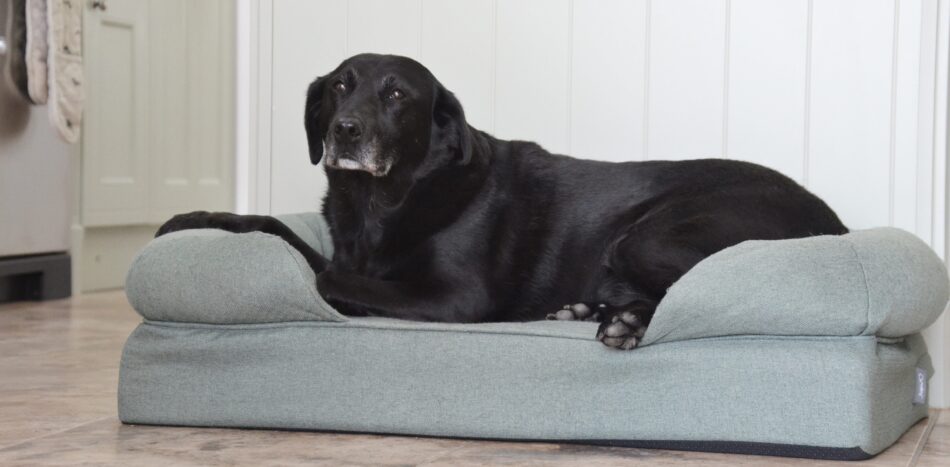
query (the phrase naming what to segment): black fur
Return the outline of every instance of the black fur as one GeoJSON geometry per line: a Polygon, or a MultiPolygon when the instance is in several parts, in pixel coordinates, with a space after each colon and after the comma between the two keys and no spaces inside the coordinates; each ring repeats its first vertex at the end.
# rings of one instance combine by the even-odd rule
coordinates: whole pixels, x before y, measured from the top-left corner
{"type": "Polygon", "coordinates": [[[303,252],[318,271],[318,290],[345,314],[447,322],[519,321],[544,319],[595,319],[602,323],[598,336],[607,346],[635,348],[665,290],[701,259],[744,240],[792,238],[848,232],[833,211],[821,200],[790,179],[770,169],[750,163],[718,159],[613,163],[583,160],[551,154],[532,142],[500,140],[467,125],[461,105],[423,66],[405,57],[359,54],[309,86],[304,122],[314,164],[327,157],[329,188],[322,211],[332,232],[336,255],[327,262],[277,222],[223,213],[193,213],[190,222],[176,216],[158,232],[217,225],[233,231],[264,230],[282,236],[303,252]],[[375,140],[379,150],[366,152],[375,140]]]}

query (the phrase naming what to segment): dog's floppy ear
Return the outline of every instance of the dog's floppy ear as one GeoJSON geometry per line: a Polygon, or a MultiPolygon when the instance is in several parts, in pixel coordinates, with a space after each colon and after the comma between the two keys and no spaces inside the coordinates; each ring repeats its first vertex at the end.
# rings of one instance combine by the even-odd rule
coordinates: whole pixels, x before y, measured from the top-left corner
{"type": "Polygon", "coordinates": [[[317,165],[323,156],[323,141],[326,135],[327,129],[327,125],[321,115],[321,102],[324,92],[326,77],[319,77],[310,84],[307,93],[304,121],[308,144],[310,157],[312,164],[317,165]]]}
{"type": "Polygon", "coordinates": [[[461,104],[454,95],[440,84],[437,84],[437,91],[434,103],[432,137],[430,145],[430,151],[437,150],[447,151],[455,155],[462,165],[468,164],[471,160],[473,151],[471,134],[461,104]]]}

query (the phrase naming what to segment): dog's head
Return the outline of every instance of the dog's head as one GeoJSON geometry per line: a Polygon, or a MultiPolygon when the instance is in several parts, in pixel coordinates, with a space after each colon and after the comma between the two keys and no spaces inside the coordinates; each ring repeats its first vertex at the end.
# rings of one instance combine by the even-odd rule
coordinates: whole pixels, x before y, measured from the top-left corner
{"type": "Polygon", "coordinates": [[[427,69],[414,60],[399,56],[364,54],[349,58],[329,74],[318,78],[308,87],[305,111],[305,124],[311,162],[317,165],[323,157],[329,169],[362,171],[383,178],[395,170],[417,168],[426,161],[444,163],[451,160],[465,165],[471,157],[471,136],[462,108],[457,99],[437,81],[427,69]]]}

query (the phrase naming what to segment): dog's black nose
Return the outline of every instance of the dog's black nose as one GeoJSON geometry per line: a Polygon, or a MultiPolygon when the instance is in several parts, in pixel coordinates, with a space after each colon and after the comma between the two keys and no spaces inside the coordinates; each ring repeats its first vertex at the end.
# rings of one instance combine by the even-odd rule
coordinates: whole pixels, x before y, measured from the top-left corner
{"type": "Polygon", "coordinates": [[[360,139],[362,132],[362,126],[358,120],[354,118],[339,118],[334,128],[335,135],[340,141],[347,142],[354,142],[360,139]]]}

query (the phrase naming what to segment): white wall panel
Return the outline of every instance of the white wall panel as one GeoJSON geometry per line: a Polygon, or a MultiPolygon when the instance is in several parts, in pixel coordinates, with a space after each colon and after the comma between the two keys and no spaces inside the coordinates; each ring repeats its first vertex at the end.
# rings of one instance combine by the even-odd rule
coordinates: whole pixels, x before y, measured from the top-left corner
{"type": "Polygon", "coordinates": [[[647,154],[651,159],[689,159],[701,157],[721,156],[723,137],[723,122],[726,19],[726,2],[722,0],[664,0],[650,2],[649,26],[648,89],[648,117],[647,154]]]}
{"type": "Polygon", "coordinates": [[[932,123],[917,121],[933,112],[924,96],[933,59],[921,61],[921,41],[932,42],[936,0],[857,0],[818,2],[806,0],[607,0],[585,1],[378,0],[318,1],[285,0],[262,3],[273,10],[273,138],[273,179],[294,181],[274,184],[272,205],[281,210],[310,207],[324,185],[313,180],[319,170],[308,165],[304,134],[299,120],[307,83],[351,54],[364,51],[400,53],[420,58],[463,102],[472,124],[504,138],[536,140],[552,150],[587,157],[614,160],[724,156],[754,161],[783,171],[817,191],[854,227],[893,223],[918,230],[928,224],[927,177],[920,157],[927,158],[932,123]]]}
{"type": "Polygon", "coordinates": [[[578,157],[617,161],[644,159],[645,60],[647,31],[646,26],[648,0],[598,0],[573,2],[573,35],[571,81],[571,154],[578,157]]]}
{"type": "Polygon", "coordinates": [[[349,12],[346,23],[346,48],[350,55],[367,52],[382,53],[418,57],[420,46],[420,34],[421,20],[419,0],[348,0],[349,12]]]}
{"type": "Polygon", "coordinates": [[[570,2],[566,0],[498,0],[497,17],[495,122],[495,134],[501,138],[534,140],[552,152],[565,153],[569,151],[570,137],[569,123],[570,101],[569,57],[570,41],[570,2]]]}
{"type": "Polygon", "coordinates": [[[917,198],[918,142],[919,122],[918,117],[919,107],[922,21],[922,0],[901,0],[896,11],[898,28],[896,36],[897,44],[893,74],[896,81],[893,91],[892,140],[891,171],[892,182],[890,191],[891,199],[890,215],[892,225],[911,231],[915,230],[917,217],[916,208],[917,198]]]}
{"type": "Polygon", "coordinates": [[[844,0],[836,2],[814,2],[812,24],[811,87],[809,123],[808,171],[806,175],[808,186],[835,208],[848,227],[861,228],[889,223],[889,212],[892,58],[894,2],[885,0],[844,0]]]}
{"type": "MultiPolygon", "coordinates": [[[[255,99],[264,115],[255,123],[263,152],[250,169],[266,175],[256,182],[259,211],[276,213],[317,209],[326,184],[322,169],[310,165],[302,123],[304,95],[308,82],[357,52],[397,53],[417,58],[461,99],[471,124],[504,139],[535,140],[553,152],[603,160],[680,159],[722,156],[765,164],[795,178],[826,200],[852,229],[891,224],[913,231],[942,253],[944,238],[944,125],[936,116],[945,114],[946,46],[950,17],[947,0],[700,0],[261,0],[262,44],[255,99]]],[[[950,347],[933,327],[928,336],[933,348],[950,360],[950,347]]],[[[950,392],[940,386],[934,390],[936,404],[947,405],[950,392]]]]}
{"type": "Polygon", "coordinates": [[[495,11],[493,2],[481,0],[423,0],[420,60],[448,89],[455,93],[465,109],[466,117],[470,124],[481,130],[494,131],[493,111],[494,104],[494,46],[495,30],[494,25],[495,11]]]}
{"type": "Polygon", "coordinates": [[[272,109],[272,177],[270,203],[273,214],[319,210],[326,183],[323,167],[311,165],[303,123],[306,89],[313,79],[334,69],[347,55],[344,42],[339,39],[346,36],[346,3],[329,0],[280,0],[273,12],[274,31],[272,109]]]}
{"type": "Polygon", "coordinates": [[[731,0],[729,27],[728,90],[725,155],[731,158],[753,161],[774,168],[799,181],[803,178],[803,161],[805,127],[806,55],[808,28],[808,0],[731,0]]]}

